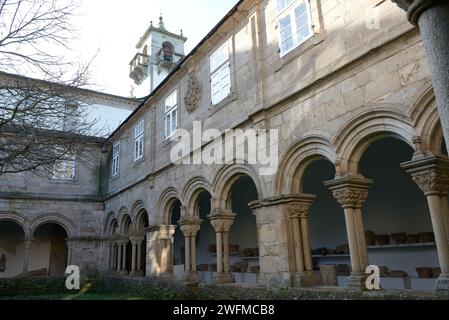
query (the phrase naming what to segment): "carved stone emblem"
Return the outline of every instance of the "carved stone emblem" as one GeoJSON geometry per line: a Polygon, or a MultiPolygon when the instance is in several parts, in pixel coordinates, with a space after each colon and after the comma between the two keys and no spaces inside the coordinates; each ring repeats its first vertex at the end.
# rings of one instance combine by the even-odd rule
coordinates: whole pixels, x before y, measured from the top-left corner
{"type": "Polygon", "coordinates": [[[202,94],[202,88],[200,83],[195,72],[194,73],[193,71],[189,73],[189,77],[187,87],[187,92],[184,98],[185,105],[188,112],[189,113],[191,113],[195,111],[198,107],[199,106],[202,94]]]}

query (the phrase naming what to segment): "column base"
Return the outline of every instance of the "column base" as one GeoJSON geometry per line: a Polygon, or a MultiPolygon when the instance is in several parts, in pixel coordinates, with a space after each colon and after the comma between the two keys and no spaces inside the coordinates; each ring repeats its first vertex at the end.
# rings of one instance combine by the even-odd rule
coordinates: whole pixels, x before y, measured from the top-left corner
{"type": "Polygon", "coordinates": [[[219,284],[234,283],[235,283],[235,279],[232,273],[228,272],[228,273],[223,272],[221,273],[217,273],[214,278],[214,282],[219,284]]]}
{"type": "Polygon", "coordinates": [[[309,287],[319,286],[320,285],[320,281],[317,275],[312,271],[305,271],[303,272],[297,272],[294,276],[294,286],[302,288],[309,287]]]}
{"type": "Polygon", "coordinates": [[[129,275],[127,271],[118,271],[116,274],[119,276],[128,276],[129,275]]]}
{"type": "Polygon", "coordinates": [[[437,286],[436,284],[437,291],[449,291],[449,274],[441,274],[437,280],[437,286]]]}
{"type": "Polygon", "coordinates": [[[143,272],[141,271],[134,271],[132,272],[131,272],[129,276],[132,277],[143,277],[143,272]]]}
{"type": "Polygon", "coordinates": [[[352,273],[347,279],[347,286],[348,288],[353,290],[362,291],[367,289],[366,286],[367,275],[363,273],[352,273]]]}
{"type": "Polygon", "coordinates": [[[201,282],[201,277],[200,273],[196,272],[190,272],[186,274],[185,278],[185,282],[201,282]]]}

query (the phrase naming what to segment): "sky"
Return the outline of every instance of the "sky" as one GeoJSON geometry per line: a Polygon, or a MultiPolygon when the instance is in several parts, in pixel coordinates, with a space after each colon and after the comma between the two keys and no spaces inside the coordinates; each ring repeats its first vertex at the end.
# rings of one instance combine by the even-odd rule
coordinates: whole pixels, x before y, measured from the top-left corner
{"type": "Polygon", "coordinates": [[[182,29],[184,34],[188,39],[186,46],[186,53],[193,49],[196,45],[226,14],[238,1],[234,0],[222,0],[216,1],[206,0],[83,0],[80,8],[72,22],[77,29],[78,37],[71,45],[73,59],[88,61],[95,56],[91,67],[92,81],[95,85],[93,89],[104,92],[129,97],[132,83],[129,77],[129,63],[138,50],[134,46],[150,25],[150,21],[157,25],[161,13],[163,14],[166,29],[177,34],[182,29]]]}

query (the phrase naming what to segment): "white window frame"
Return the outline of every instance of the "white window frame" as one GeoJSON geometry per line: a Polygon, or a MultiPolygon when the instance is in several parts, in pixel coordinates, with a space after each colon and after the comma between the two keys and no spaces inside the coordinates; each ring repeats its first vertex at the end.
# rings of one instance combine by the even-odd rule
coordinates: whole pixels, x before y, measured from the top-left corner
{"type": "MultiPolygon", "coordinates": [[[[278,6],[278,25],[277,23],[280,54],[281,58],[286,55],[295,49],[313,36],[314,34],[312,26],[312,21],[311,10],[309,0],[295,0],[280,10],[278,6]],[[295,12],[295,10],[304,3],[306,5],[307,23],[307,27],[305,24],[301,30],[308,27],[309,34],[305,39],[299,39],[299,36],[297,22],[297,18],[295,12]],[[282,33],[285,29],[281,31],[281,21],[290,16],[290,27],[292,35],[291,35],[293,42],[292,47],[286,50],[283,50],[283,44],[282,33]]],[[[279,0],[275,0],[277,5],[279,0]]]]}
{"type": "Polygon", "coordinates": [[[119,175],[120,171],[120,157],[121,145],[119,141],[118,143],[114,144],[113,148],[112,165],[112,177],[119,175]]]}
{"type": "Polygon", "coordinates": [[[144,142],[145,124],[144,120],[142,120],[135,126],[134,131],[134,138],[135,136],[134,143],[134,160],[135,162],[141,160],[144,156],[144,142]]]}
{"type": "Polygon", "coordinates": [[[167,97],[165,101],[165,112],[164,116],[165,128],[165,138],[166,140],[170,138],[175,134],[178,129],[178,90],[175,90],[172,94],[167,97]]]}
{"type": "Polygon", "coordinates": [[[211,103],[213,107],[218,104],[230,95],[232,94],[231,66],[230,59],[229,41],[227,41],[212,54],[209,60],[210,65],[211,103]],[[216,64],[215,60],[222,55],[225,59],[216,64]],[[218,87],[218,89],[214,91],[214,87],[218,87]],[[219,92],[220,95],[217,99],[216,97],[219,92]],[[217,77],[220,80],[216,81],[217,77]],[[221,54],[225,53],[225,55],[221,54]]]}
{"type": "Polygon", "coordinates": [[[63,159],[56,160],[53,167],[53,172],[52,176],[53,180],[66,181],[72,181],[76,180],[76,173],[77,165],[76,160],[74,154],[73,156],[69,155],[65,155],[67,156],[63,159]],[[70,165],[72,169],[69,175],[66,176],[62,173],[66,173],[70,165]],[[61,171],[58,171],[57,167],[61,166],[61,171]]]}

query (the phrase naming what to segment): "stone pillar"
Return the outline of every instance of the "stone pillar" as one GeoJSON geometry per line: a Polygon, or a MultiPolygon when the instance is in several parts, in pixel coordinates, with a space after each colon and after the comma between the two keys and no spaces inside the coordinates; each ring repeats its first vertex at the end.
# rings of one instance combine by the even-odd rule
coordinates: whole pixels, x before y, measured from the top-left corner
{"type": "Polygon", "coordinates": [[[217,274],[215,280],[218,283],[231,283],[235,282],[233,275],[228,271],[230,270],[229,263],[229,232],[232,225],[236,216],[234,213],[227,211],[219,209],[214,209],[212,213],[209,217],[210,221],[216,233],[217,243],[217,274]]]}
{"type": "Polygon", "coordinates": [[[108,271],[112,271],[114,270],[115,250],[115,242],[112,240],[108,240],[107,242],[109,250],[108,251],[108,256],[107,269],[108,271]]]}
{"type": "Polygon", "coordinates": [[[333,195],[344,209],[348,237],[351,259],[352,272],[348,280],[348,287],[353,289],[362,290],[366,288],[366,269],[369,264],[362,213],[363,206],[368,196],[368,191],[374,181],[360,177],[345,177],[324,183],[332,191],[333,195]]]}
{"type": "Polygon", "coordinates": [[[24,247],[25,251],[24,251],[23,270],[23,274],[26,275],[28,274],[28,268],[30,251],[32,244],[32,243],[34,239],[32,238],[25,238],[24,241],[24,247]]]}
{"type": "Polygon", "coordinates": [[[444,0],[393,0],[400,7],[406,11],[409,21],[414,25],[419,26],[423,42],[426,49],[427,57],[429,64],[432,81],[439,113],[447,148],[449,149],[449,78],[447,75],[449,68],[449,2],[444,0]]]}
{"type": "Polygon", "coordinates": [[[296,272],[294,280],[295,282],[295,286],[302,287],[307,287],[319,285],[319,280],[314,272],[311,252],[308,220],[310,207],[317,196],[303,194],[298,195],[292,196],[291,200],[287,205],[287,211],[291,220],[295,261],[296,265],[296,272]]]}
{"type": "Polygon", "coordinates": [[[72,264],[72,260],[74,247],[74,243],[73,240],[69,239],[66,239],[67,251],[67,260],[66,262],[67,266],[73,265],[72,264]]]}
{"type": "Polygon", "coordinates": [[[144,239],[143,237],[141,241],[137,243],[137,265],[136,272],[137,276],[142,276],[143,274],[143,270],[141,270],[141,261],[142,263],[141,259],[142,241],[144,241],[144,239]]]}
{"type": "Polygon", "coordinates": [[[186,281],[191,282],[196,282],[200,281],[201,277],[197,271],[196,250],[196,238],[201,226],[202,220],[195,218],[191,217],[187,217],[178,222],[183,233],[185,237],[185,255],[186,259],[185,266],[186,277],[186,281]]]}
{"type": "Polygon", "coordinates": [[[116,263],[117,267],[116,270],[119,274],[122,270],[122,246],[120,241],[118,241],[116,242],[117,248],[117,256],[116,263]]]}
{"type": "Polygon", "coordinates": [[[140,269],[140,260],[141,262],[140,256],[141,244],[144,239],[144,237],[140,236],[135,236],[130,238],[130,239],[132,246],[132,259],[130,276],[135,277],[143,276],[142,275],[142,273],[140,269]]]}
{"type": "Polygon", "coordinates": [[[177,226],[173,225],[164,225],[160,226],[159,233],[159,238],[161,245],[161,268],[160,273],[158,276],[163,278],[170,279],[174,279],[173,258],[173,252],[172,254],[173,246],[173,237],[176,231],[177,226]]]}
{"type": "Polygon", "coordinates": [[[411,175],[413,179],[424,193],[427,198],[434,231],[440,265],[442,272],[437,281],[437,290],[445,291],[449,291],[449,244],[447,231],[449,228],[447,218],[447,194],[449,187],[449,159],[435,156],[428,156],[426,157],[418,157],[411,161],[401,165],[411,175]]]}
{"type": "Polygon", "coordinates": [[[130,240],[124,240],[121,242],[122,248],[122,264],[121,269],[122,275],[127,275],[128,273],[126,269],[126,265],[127,251],[127,245],[129,241],[130,240]]]}

